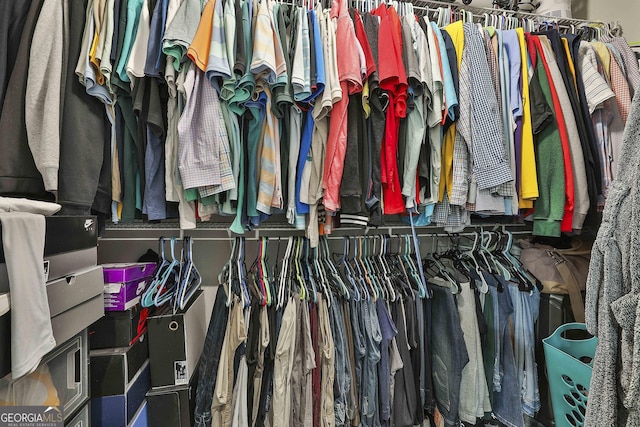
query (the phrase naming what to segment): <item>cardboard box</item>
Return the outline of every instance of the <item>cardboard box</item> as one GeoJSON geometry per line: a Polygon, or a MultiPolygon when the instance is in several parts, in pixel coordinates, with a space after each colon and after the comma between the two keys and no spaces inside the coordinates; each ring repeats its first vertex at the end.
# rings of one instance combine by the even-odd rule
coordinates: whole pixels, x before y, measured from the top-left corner
{"type": "Polygon", "coordinates": [[[156,263],[127,263],[125,264],[107,264],[102,266],[104,270],[105,310],[110,311],[120,311],[129,309],[139,303],[141,296],[151,281],[156,268],[156,263]]]}

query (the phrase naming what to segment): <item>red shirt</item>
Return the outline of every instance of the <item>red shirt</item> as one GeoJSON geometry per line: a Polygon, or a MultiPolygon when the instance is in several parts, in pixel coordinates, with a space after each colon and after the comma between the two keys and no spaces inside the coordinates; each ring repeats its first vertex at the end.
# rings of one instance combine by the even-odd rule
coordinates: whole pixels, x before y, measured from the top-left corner
{"type": "Polygon", "coordinates": [[[402,37],[400,20],[394,8],[388,8],[383,4],[371,13],[381,18],[378,37],[379,60],[378,71],[380,82],[380,87],[389,94],[389,103],[386,113],[385,133],[381,153],[381,180],[383,192],[383,210],[385,214],[396,214],[406,212],[402,196],[397,163],[398,139],[400,119],[406,117],[406,101],[408,85],[402,55],[402,37]]]}
{"type": "Polygon", "coordinates": [[[357,48],[358,41],[356,37],[352,20],[348,13],[346,0],[334,0],[331,13],[332,18],[337,18],[336,38],[338,42],[336,48],[336,54],[338,73],[342,94],[341,100],[334,104],[331,114],[323,177],[324,201],[325,208],[330,211],[337,211],[340,207],[340,186],[344,169],[344,160],[346,152],[347,138],[347,127],[349,96],[362,91],[362,81],[360,71],[360,60],[357,48]]]}
{"type": "Polygon", "coordinates": [[[369,42],[367,38],[362,19],[357,9],[354,13],[355,19],[354,18],[355,33],[364,53],[365,58],[366,62],[366,74],[365,78],[369,78],[372,73],[376,71],[376,66],[374,60],[369,42]]]}
{"type": "Polygon", "coordinates": [[[555,85],[550,73],[549,67],[544,56],[543,51],[539,37],[533,36],[531,38],[538,51],[538,58],[542,61],[549,82],[555,116],[557,121],[563,152],[563,157],[565,180],[565,204],[564,215],[561,224],[561,232],[570,232],[573,230],[572,226],[574,207],[574,180],[569,141],[565,122],[555,85]]]}

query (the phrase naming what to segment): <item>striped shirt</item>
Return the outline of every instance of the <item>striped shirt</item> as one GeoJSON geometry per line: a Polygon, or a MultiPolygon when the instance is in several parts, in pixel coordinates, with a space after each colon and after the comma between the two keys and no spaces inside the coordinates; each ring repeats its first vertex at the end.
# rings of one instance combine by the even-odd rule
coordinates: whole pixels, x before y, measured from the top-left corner
{"type": "Polygon", "coordinates": [[[590,114],[593,114],[597,107],[615,95],[611,88],[603,76],[598,71],[598,63],[597,54],[594,48],[587,42],[581,41],[579,46],[578,59],[582,73],[582,78],[585,89],[585,93],[589,109],[590,114]]]}
{"type": "Polygon", "coordinates": [[[224,9],[222,0],[216,0],[214,7],[211,36],[209,55],[206,70],[206,77],[220,94],[221,88],[220,81],[231,78],[232,73],[229,64],[227,53],[224,20],[224,9]]]}

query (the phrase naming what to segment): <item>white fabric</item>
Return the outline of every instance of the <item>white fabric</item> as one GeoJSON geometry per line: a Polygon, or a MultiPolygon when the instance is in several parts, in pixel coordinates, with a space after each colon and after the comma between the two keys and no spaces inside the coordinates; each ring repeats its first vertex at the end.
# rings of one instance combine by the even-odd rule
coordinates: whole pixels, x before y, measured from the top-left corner
{"type": "Polygon", "coordinates": [[[61,209],[61,205],[54,203],[31,200],[23,198],[16,198],[0,197],[0,212],[20,212],[44,215],[47,216],[53,215],[61,209]]]}
{"type": "Polygon", "coordinates": [[[42,357],[56,347],[51,324],[49,305],[47,300],[43,257],[46,225],[44,216],[29,213],[15,212],[2,212],[0,216],[4,254],[9,281],[11,302],[11,349],[12,375],[14,379],[33,372],[39,364],[42,357]]]}

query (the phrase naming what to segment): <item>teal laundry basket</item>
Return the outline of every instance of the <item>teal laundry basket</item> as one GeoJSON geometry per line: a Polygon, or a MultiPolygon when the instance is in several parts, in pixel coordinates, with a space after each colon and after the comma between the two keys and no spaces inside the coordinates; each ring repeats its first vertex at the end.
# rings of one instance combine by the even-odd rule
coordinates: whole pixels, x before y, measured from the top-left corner
{"type": "Polygon", "coordinates": [[[582,323],[568,323],[557,328],[553,334],[547,338],[543,339],[547,373],[556,427],[583,427],[585,418],[590,381],[592,373],[592,363],[597,344],[597,338],[593,337],[586,339],[570,339],[563,336],[564,332],[573,330],[586,331],[586,325],[582,323]]]}

